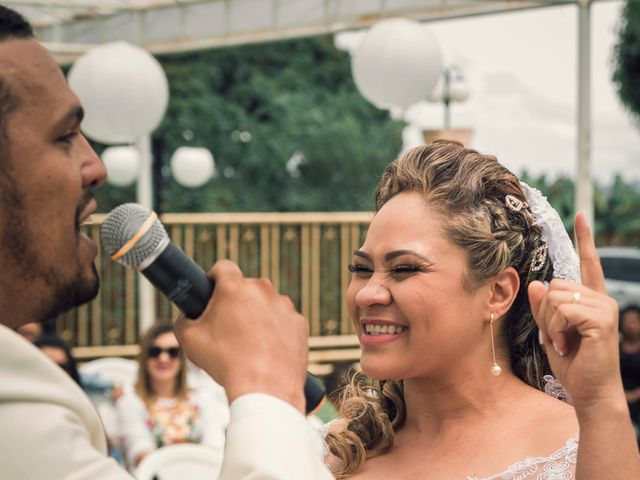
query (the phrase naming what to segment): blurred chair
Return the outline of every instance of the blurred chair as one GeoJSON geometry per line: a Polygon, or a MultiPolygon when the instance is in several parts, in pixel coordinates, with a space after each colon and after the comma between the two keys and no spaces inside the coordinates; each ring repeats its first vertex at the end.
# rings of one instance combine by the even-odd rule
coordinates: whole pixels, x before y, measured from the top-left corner
{"type": "Polygon", "coordinates": [[[99,378],[110,382],[113,386],[122,387],[130,387],[135,383],[137,372],[137,363],[135,360],[119,358],[101,358],[85,363],[79,368],[80,374],[99,378]]]}
{"type": "Polygon", "coordinates": [[[79,367],[80,377],[86,392],[101,417],[107,436],[114,451],[113,455],[118,461],[120,452],[118,423],[114,403],[118,390],[126,388],[132,388],[136,380],[138,367],[135,360],[119,358],[110,358],[106,357],[87,362],[79,367]]]}
{"type": "Polygon", "coordinates": [[[163,447],[151,453],[142,460],[134,473],[134,477],[138,480],[214,480],[218,478],[221,470],[223,455],[222,450],[217,450],[207,446],[192,444],[179,444],[163,447]]]}

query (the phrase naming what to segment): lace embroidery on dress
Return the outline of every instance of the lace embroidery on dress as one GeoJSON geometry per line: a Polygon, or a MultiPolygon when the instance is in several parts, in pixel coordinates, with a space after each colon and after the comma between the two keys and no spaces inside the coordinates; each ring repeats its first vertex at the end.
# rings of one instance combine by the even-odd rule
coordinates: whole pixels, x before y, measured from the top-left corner
{"type": "Polygon", "coordinates": [[[547,457],[529,457],[512,465],[506,470],[496,475],[481,479],[475,476],[467,477],[467,480],[570,480],[574,478],[572,471],[572,466],[576,464],[578,448],[578,438],[570,438],[562,448],[547,457]]]}
{"type": "Polygon", "coordinates": [[[551,375],[546,375],[542,377],[545,382],[544,392],[549,395],[571,405],[573,404],[571,396],[567,390],[563,387],[562,383],[551,375]]]}

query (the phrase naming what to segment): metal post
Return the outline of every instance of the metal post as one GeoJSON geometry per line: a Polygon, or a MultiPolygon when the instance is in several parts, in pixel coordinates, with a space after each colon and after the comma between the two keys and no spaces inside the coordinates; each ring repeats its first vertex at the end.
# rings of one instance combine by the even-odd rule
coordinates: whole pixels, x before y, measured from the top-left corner
{"type": "Polygon", "coordinates": [[[591,174],[590,156],[591,142],[591,120],[590,97],[591,82],[590,75],[590,24],[591,0],[578,0],[578,48],[577,81],[578,94],[577,99],[577,150],[578,156],[575,197],[575,211],[583,211],[593,231],[595,226],[593,208],[593,188],[591,174]]]}
{"type": "Polygon", "coordinates": [[[451,97],[450,84],[451,80],[450,76],[451,74],[449,68],[445,68],[443,71],[443,92],[444,114],[444,129],[446,130],[450,129],[450,109],[451,97]]]}
{"type": "MultiPolygon", "coordinates": [[[[152,174],[152,168],[151,145],[150,135],[141,136],[137,141],[137,147],[139,151],[141,162],[137,185],[137,202],[150,209],[153,209],[152,174]]],[[[152,285],[140,274],[138,274],[138,313],[139,331],[144,332],[154,323],[156,318],[155,307],[155,292],[152,285]]]]}

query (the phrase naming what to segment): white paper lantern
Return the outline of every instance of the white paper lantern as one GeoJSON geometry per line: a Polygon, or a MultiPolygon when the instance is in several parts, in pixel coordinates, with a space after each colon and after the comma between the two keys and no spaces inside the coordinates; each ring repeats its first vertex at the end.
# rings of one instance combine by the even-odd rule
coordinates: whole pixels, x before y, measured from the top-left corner
{"type": "Polygon", "coordinates": [[[452,101],[458,102],[462,102],[467,100],[470,94],[468,86],[465,80],[455,80],[450,84],[449,94],[452,101]]]}
{"type": "MultiPolygon", "coordinates": [[[[448,95],[450,102],[463,102],[467,100],[470,94],[469,88],[465,79],[455,79],[450,81],[448,95]]],[[[441,103],[445,101],[444,83],[441,79],[427,97],[427,100],[434,103],[441,103]]]]}
{"type": "Polygon", "coordinates": [[[102,152],[102,159],[106,168],[108,176],[107,178],[108,182],[116,186],[124,187],[132,184],[137,178],[140,166],[140,156],[138,150],[132,146],[115,146],[107,148],[102,152]]]}
{"type": "Polygon", "coordinates": [[[424,99],[435,86],[442,71],[442,55],[436,39],[420,22],[406,19],[388,19],[376,23],[369,30],[353,53],[351,65],[355,83],[362,95],[377,107],[387,109],[395,106],[405,108],[416,102],[424,99]]]}
{"type": "Polygon", "coordinates": [[[184,146],[178,148],[174,153],[170,161],[172,174],[177,182],[186,187],[195,188],[203,185],[213,177],[215,168],[213,156],[210,151],[205,148],[184,146]]]}
{"type": "Polygon", "coordinates": [[[113,42],[93,48],[76,60],[70,70],[68,78],[70,86],[80,99],[85,109],[85,118],[81,127],[85,134],[96,141],[109,144],[118,143],[131,143],[137,138],[151,133],[161,121],[167,108],[169,93],[166,76],[159,62],[145,50],[125,42],[113,42]]]}

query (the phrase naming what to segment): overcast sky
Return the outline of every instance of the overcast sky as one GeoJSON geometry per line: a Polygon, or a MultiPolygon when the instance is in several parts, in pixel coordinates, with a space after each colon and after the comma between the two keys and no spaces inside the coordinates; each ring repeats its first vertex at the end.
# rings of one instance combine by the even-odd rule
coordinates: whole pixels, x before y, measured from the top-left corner
{"type": "MultiPolygon", "coordinates": [[[[437,36],[446,59],[463,67],[472,93],[467,101],[452,107],[452,127],[470,127],[474,130],[471,146],[484,152],[496,154],[501,162],[518,174],[525,168],[533,174],[545,173],[553,177],[562,174],[574,176],[576,171],[577,11],[576,6],[564,6],[512,13],[430,23],[426,26],[437,36]]],[[[592,7],[592,158],[593,178],[608,180],[618,171],[628,180],[640,180],[640,128],[623,108],[616,95],[611,81],[613,49],[622,1],[595,2],[592,7]]],[[[413,126],[405,130],[405,147],[421,142],[421,128],[437,128],[443,125],[443,106],[424,102],[412,107],[406,115],[413,126]]],[[[362,35],[349,33],[336,40],[337,45],[351,48],[357,44],[362,35]]]]}

